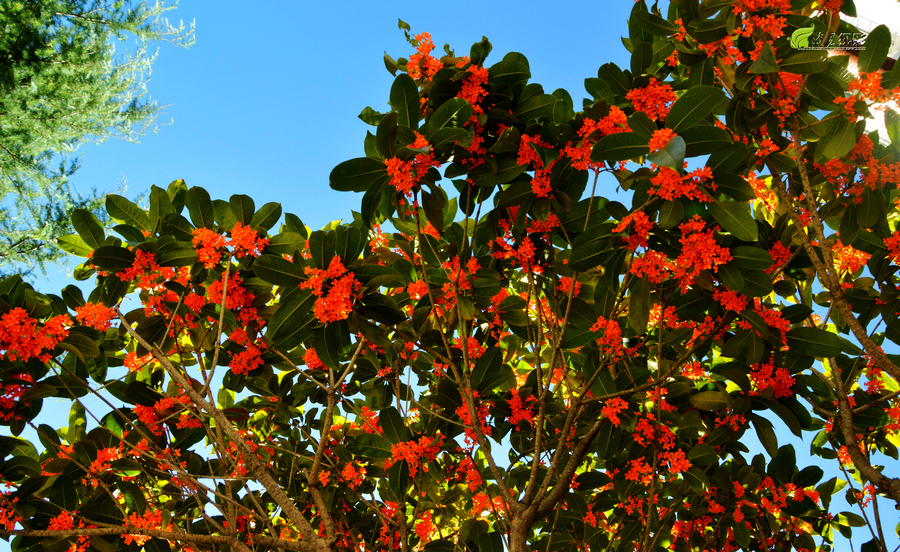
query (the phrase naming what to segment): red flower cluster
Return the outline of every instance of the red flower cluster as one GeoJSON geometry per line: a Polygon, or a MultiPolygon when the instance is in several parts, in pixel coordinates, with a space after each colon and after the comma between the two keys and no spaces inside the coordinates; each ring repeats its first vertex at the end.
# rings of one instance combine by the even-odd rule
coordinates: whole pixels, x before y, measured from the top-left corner
{"type": "Polygon", "coordinates": [[[7,360],[13,361],[17,360],[26,361],[36,358],[43,362],[47,362],[51,359],[53,350],[68,334],[68,328],[73,322],[68,315],[58,315],[46,321],[42,327],[38,327],[38,321],[30,317],[25,309],[17,307],[0,316],[0,351],[7,360]]]}
{"type": "Polygon", "coordinates": [[[420,466],[424,471],[428,471],[427,463],[422,461],[423,457],[428,461],[434,460],[440,452],[443,439],[442,435],[432,438],[425,436],[420,437],[418,441],[410,441],[394,444],[391,449],[392,455],[385,463],[385,469],[388,469],[393,463],[406,460],[410,473],[410,477],[414,477],[420,466]]]}
{"type": "Polygon", "coordinates": [[[424,74],[429,81],[437,71],[439,71],[444,65],[437,59],[429,54],[435,49],[430,33],[424,32],[414,36],[417,46],[417,52],[411,55],[407,64],[407,73],[414,79],[421,79],[424,74]]]}
{"type": "Polygon", "coordinates": [[[418,153],[413,160],[405,161],[398,158],[390,158],[385,160],[387,173],[390,177],[390,183],[396,190],[403,192],[405,196],[411,198],[415,188],[431,167],[439,167],[440,165],[435,159],[431,146],[423,136],[415,132],[416,140],[407,147],[411,149],[428,151],[428,153],[418,153]]]}
{"type": "Polygon", "coordinates": [[[626,94],[626,98],[631,101],[633,106],[636,111],[643,111],[649,116],[651,120],[664,119],[669,111],[676,98],[675,94],[669,84],[660,84],[658,80],[652,79],[648,85],[642,88],[633,89],[626,94]]]}
{"type": "Polygon", "coordinates": [[[339,256],[334,256],[326,270],[305,267],[306,274],[310,275],[309,279],[300,286],[305,289],[311,289],[312,293],[318,297],[314,306],[314,313],[319,322],[328,323],[346,319],[352,310],[353,304],[361,285],[352,272],[348,272],[342,263],[339,256]]]}
{"type": "Polygon", "coordinates": [[[258,257],[269,242],[269,238],[260,238],[257,231],[248,226],[244,226],[241,222],[237,222],[231,231],[231,239],[206,228],[200,228],[194,229],[192,243],[198,254],[198,261],[204,263],[205,268],[212,268],[217,265],[228,247],[232,247],[232,253],[236,259],[246,256],[258,257]]]}
{"type": "Polygon", "coordinates": [[[89,302],[84,305],[76,309],[76,320],[83,325],[91,327],[100,331],[104,331],[112,326],[111,320],[116,318],[116,311],[100,303],[93,303],[89,302]]]}

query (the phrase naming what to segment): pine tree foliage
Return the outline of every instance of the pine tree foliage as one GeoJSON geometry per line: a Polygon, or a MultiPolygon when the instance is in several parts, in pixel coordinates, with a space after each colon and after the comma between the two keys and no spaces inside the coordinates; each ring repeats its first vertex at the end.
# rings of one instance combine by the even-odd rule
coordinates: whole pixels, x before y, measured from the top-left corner
{"type": "Polygon", "coordinates": [[[156,53],[148,50],[149,45],[163,40],[183,47],[193,43],[193,27],[173,26],[162,15],[175,4],[93,0],[21,0],[0,2],[0,202],[0,271],[10,271],[14,262],[42,270],[63,253],[49,241],[72,230],[67,215],[75,208],[98,209],[103,201],[93,189],[88,195],[79,194],[67,180],[80,165],[76,153],[80,144],[87,142],[99,143],[113,137],[133,142],[148,130],[155,130],[162,107],[147,97],[146,85],[156,53]],[[116,44],[136,39],[134,50],[117,49],[116,44]]]}

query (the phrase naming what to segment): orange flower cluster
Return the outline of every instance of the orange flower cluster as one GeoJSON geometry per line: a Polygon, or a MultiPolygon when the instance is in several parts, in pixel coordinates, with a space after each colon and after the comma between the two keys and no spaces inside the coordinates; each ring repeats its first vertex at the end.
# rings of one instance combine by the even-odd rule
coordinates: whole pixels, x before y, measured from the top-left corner
{"type": "Polygon", "coordinates": [[[623,352],[622,337],[621,328],[615,318],[606,319],[600,315],[595,323],[591,326],[590,331],[595,332],[599,331],[603,333],[597,340],[600,350],[600,354],[612,361],[618,360],[622,356],[623,352]]]}
{"type": "Polygon", "coordinates": [[[677,171],[668,167],[661,167],[656,175],[650,179],[652,186],[649,193],[670,201],[679,198],[695,199],[701,202],[710,202],[713,200],[699,188],[699,185],[706,183],[712,177],[711,168],[703,167],[683,176],[677,171]]]}
{"type": "Polygon", "coordinates": [[[900,231],[895,230],[892,235],[883,240],[885,246],[888,250],[888,257],[895,265],[900,265],[900,231]]]}
{"type": "Polygon", "coordinates": [[[260,340],[254,340],[250,338],[244,328],[235,328],[229,336],[229,339],[246,348],[234,355],[228,364],[234,374],[245,374],[254,370],[263,364],[261,349],[266,347],[260,340]]]}
{"type": "Polygon", "coordinates": [[[533,405],[526,406],[524,405],[536,399],[528,395],[523,403],[518,390],[514,390],[508,403],[511,410],[511,416],[507,418],[508,422],[515,427],[521,421],[527,421],[533,428],[534,420],[534,415],[532,411],[533,405]]]}
{"type": "Polygon", "coordinates": [[[362,484],[365,475],[367,471],[365,467],[355,467],[353,461],[346,464],[341,472],[341,475],[345,482],[349,485],[351,489],[355,489],[362,484]]]}
{"type": "Polygon", "coordinates": [[[732,260],[730,252],[727,248],[717,245],[711,229],[706,228],[705,223],[695,214],[691,221],[683,223],[679,227],[682,232],[681,242],[683,251],[675,261],[675,277],[680,279],[682,291],[686,291],[687,287],[692,284],[695,277],[705,270],[716,272],[718,266],[732,260]]]}
{"type": "Polygon", "coordinates": [[[352,272],[348,272],[342,263],[339,256],[334,256],[326,270],[307,267],[305,269],[306,274],[310,275],[309,279],[300,286],[305,289],[311,289],[312,293],[318,297],[314,306],[314,313],[319,322],[328,323],[346,319],[352,310],[355,299],[361,285],[352,272]]]}
{"type": "MultiPolygon", "coordinates": [[[[132,512],[129,517],[125,525],[139,528],[158,529],[161,527],[162,519],[162,512],[159,510],[152,510],[148,508],[144,511],[142,515],[137,512],[132,512]]],[[[152,537],[139,535],[126,535],[123,535],[124,542],[129,545],[134,543],[140,546],[147,542],[152,537]]]]}
{"type": "Polygon", "coordinates": [[[626,94],[626,98],[631,102],[635,110],[644,112],[653,120],[664,119],[669,111],[676,98],[675,94],[669,84],[660,84],[658,80],[652,79],[648,85],[642,88],[633,89],[626,94]]]}
{"type": "Polygon", "coordinates": [[[410,477],[414,477],[420,466],[424,471],[428,471],[427,463],[422,461],[423,458],[429,461],[434,460],[440,452],[443,439],[442,435],[432,438],[425,436],[420,437],[418,441],[410,441],[394,444],[391,449],[392,457],[385,461],[385,469],[388,469],[393,463],[406,460],[410,473],[410,477]]]}
{"type": "Polygon", "coordinates": [[[626,248],[634,251],[640,247],[647,247],[649,234],[652,227],[653,223],[643,211],[636,211],[624,217],[620,223],[611,231],[614,233],[624,232],[633,221],[633,233],[628,236],[626,248]]]}
{"type": "Polygon", "coordinates": [[[384,430],[380,426],[378,413],[366,406],[363,406],[356,422],[361,422],[361,425],[355,422],[351,424],[351,429],[360,427],[367,433],[383,434],[384,430]]]}
{"type": "Polygon", "coordinates": [[[669,141],[677,135],[673,130],[667,128],[655,130],[649,142],[649,148],[651,153],[658,151],[664,148],[669,141]]]}
{"type": "Polygon", "coordinates": [[[100,303],[93,303],[89,302],[84,305],[76,309],[76,320],[83,325],[91,327],[99,331],[104,331],[112,326],[111,320],[117,317],[115,310],[100,303]]]}
{"type": "Polygon", "coordinates": [[[415,188],[431,167],[439,167],[440,165],[435,159],[431,146],[425,138],[415,131],[416,140],[407,147],[411,149],[428,151],[428,153],[418,153],[413,160],[407,161],[396,158],[385,159],[386,170],[390,178],[390,185],[411,199],[415,188]]]}
{"type": "Polygon", "coordinates": [[[619,427],[621,420],[619,416],[620,413],[628,408],[628,402],[619,397],[614,397],[614,398],[607,400],[601,410],[602,415],[608,419],[615,427],[619,427]]]}
{"type": "Polygon", "coordinates": [[[471,65],[468,69],[469,75],[467,75],[463,83],[461,91],[456,96],[469,102],[472,106],[475,114],[484,113],[483,109],[479,103],[486,97],[487,92],[483,86],[488,83],[489,72],[487,68],[471,65]]]}
{"type": "Polygon", "coordinates": [[[775,368],[772,359],[765,363],[761,363],[751,366],[751,372],[749,376],[754,388],[750,393],[753,396],[757,395],[770,388],[772,389],[774,398],[789,397],[793,395],[791,388],[795,381],[789,370],[785,368],[775,368]]]}
{"type": "Polygon", "coordinates": [[[156,435],[163,435],[162,423],[173,424],[178,428],[191,428],[200,427],[200,421],[192,416],[185,408],[192,404],[190,399],[185,393],[176,397],[170,396],[162,398],[151,407],[136,404],[133,410],[139,420],[152,432],[156,435]],[[175,422],[171,419],[177,412],[179,420],[175,422]]]}
{"type": "Polygon", "coordinates": [[[327,368],[319,358],[314,348],[310,347],[305,351],[304,356],[304,362],[307,367],[307,369],[312,370],[318,369],[323,370],[327,368]]]}
{"type": "Polygon", "coordinates": [[[46,321],[42,327],[38,327],[38,321],[30,317],[25,309],[17,307],[0,316],[0,351],[7,360],[12,361],[18,360],[25,361],[36,358],[43,362],[49,362],[52,357],[52,351],[68,334],[67,326],[71,326],[73,322],[69,316],[64,314],[55,316],[46,321]]]}
{"type": "Polygon", "coordinates": [[[437,59],[429,54],[435,49],[430,33],[424,32],[414,36],[417,49],[416,53],[411,55],[407,64],[407,72],[411,78],[418,80],[423,77],[423,71],[427,80],[431,80],[434,74],[442,68],[443,64],[437,59]]]}
{"type": "Polygon", "coordinates": [[[198,254],[198,261],[204,263],[205,268],[212,268],[217,265],[228,247],[233,248],[233,255],[237,258],[248,256],[256,257],[260,255],[262,250],[269,242],[268,238],[260,238],[257,231],[248,226],[244,226],[241,222],[237,222],[231,231],[231,236],[229,240],[225,236],[206,228],[194,228],[192,243],[198,254]]]}
{"type": "MultiPolygon", "coordinates": [[[[468,408],[465,403],[458,407],[455,411],[463,423],[465,436],[465,443],[468,450],[471,450],[477,442],[477,436],[474,430],[474,423],[470,415],[468,408]]],[[[489,401],[483,401],[479,400],[479,394],[475,390],[473,400],[477,418],[481,432],[486,437],[491,435],[492,430],[491,426],[487,425],[487,417],[489,413],[490,405],[489,401]]]]}
{"type": "Polygon", "coordinates": [[[603,167],[603,161],[594,162],[590,160],[591,151],[598,138],[611,134],[630,131],[625,113],[616,106],[611,106],[608,115],[597,121],[586,117],[578,131],[578,135],[581,141],[579,145],[574,145],[570,142],[563,150],[562,154],[572,159],[572,166],[579,170],[597,170],[603,167]]]}
{"type": "Polygon", "coordinates": [[[856,274],[868,261],[872,255],[856,249],[849,245],[844,246],[839,239],[832,247],[832,253],[836,269],[841,273],[846,273],[850,275],[856,274]]]}
{"type": "MultiPolygon", "coordinates": [[[[16,411],[21,398],[32,386],[25,383],[33,383],[33,378],[27,373],[18,374],[6,379],[6,383],[0,383],[0,421],[7,421],[22,418],[16,411]],[[14,383],[17,381],[21,383],[14,383]]],[[[24,402],[22,406],[26,406],[30,403],[24,402]]]]}
{"type": "Polygon", "coordinates": [[[533,137],[523,134],[520,143],[518,151],[518,165],[530,165],[534,173],[531,184],[534,194],[538,197],[547,197],[551,194],[550,173],[556,160],[552,161],[545,167],[543,160],[534,146],[545,148],[550,148],[552,147],[537,136],[533,137]]]}
{"type": "Polygon", "coordinates": [[[416,522],[414,529],[422,544],[427,543],[431,540],[431,536],[436,530],[436,528],[432,521],[432,510],[425,510],[420,516],[416,522]]]}

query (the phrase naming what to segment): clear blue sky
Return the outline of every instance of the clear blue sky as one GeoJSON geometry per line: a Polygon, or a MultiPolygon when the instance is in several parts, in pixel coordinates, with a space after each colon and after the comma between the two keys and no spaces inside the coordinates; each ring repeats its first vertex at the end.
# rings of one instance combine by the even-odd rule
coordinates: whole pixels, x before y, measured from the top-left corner
{"type": "MultiPolygon", "coordinates": [[[[579,106],[585,77],[596,77],[598,66],[610,61],[627,68],[630,58],[619,37],[627,33],[626,20],[633,1],[506,2],[462,1],[440,4],[405,1],[381,2],[261,2],[254,5],[230,0],[182,0],[178,10],[167,12],[171,20],[196,21],[196,45],[186,50],[162,43],[148,88],[151,96],[162,105],[169,105],[160,120],[174,123],[144,137],[140,145],[114,141],[82,147],[83,165],[71,181],[83,193],[95,187],[102,192],[113,191],[127,178],[129,198],[147,192],[152,184],[164,187],[175,178],[206,188],[214,198],[226,198],[238,192],[252,196],[258,206],[276,200],[315,229],[335,219],[349,220],[351,209],[358,209],[361,194],[333,192],[328,186],[328,174],[337,163],[363,155],[363,139],[369,127],[356,117],[365,106],[384,112],[392,79],[381,61],[385,51],[395,58],[413,53],[396,24],[399,17],[411,25],[413,33],[430,32],[439,49],[446,42],[460,54],[467,54],[471,44],[487,36],[494,46],[488,65],[512,50],[525,54],[530,62],[533,82],[541,83],[547,92],[565,87],[579,106]]],[[[52,267],[50,276],[32,282],[41,291],[56,293],[74,280],[52,267]]],[[[803,461],[807,445],[797,444],[798,457],[803,461]]],[[[856,543],[868,540],[860,529],[856,543]]],[[[779,431],[779,441],[786,442],[786,432],[779,431]]],[[[896,519],[885,528],[891,534],[896,519]]],[[[9,546],[0,540],[0,551],[9,546]]]]}
{"type": "Polygon", "coordinates": [[[246,2],[183,0],[169,19],[196,20],[196,44],[186,51],[163,43],[149,83],[150,94],[162,105],[171,104],[162,120],[175,119],[173,124],[143,138],[139,145],[114,141],[83,147],[83,166],[71,179],[78,189],[112,191],[125,176],[130,188],[126,196],[146,192],[151,184],[164,186],[176,178],[207,188],[214,198],[245,192],[259,204],[275,200],[316,229],[336,218],[349,219],[350,209],[357,209],[362,195],[334,192],[327,187],[331,168],[347,159],[363,156],[362,142],[368,127],[356,116],[367,105],[384,112],[392,79],[381,60],[385,51],[396,58],[413,53],[397,26],[398,17],[411,24],[413,33],[429,31],[439,49],[446,42],[460,54],[467,54],[471,45],[487,35],[495,47],[488,64],[515,50],[529,57],[534,82],[540,82],[548,93],[559,87],[569,90],[578,106],[584,93],[583,78],[597,76],[598,66],[611,60],[627,67],[629,57],[620,40],[632,2],[566,2],[564,9],[547,9],[548,3],[456,2],[439,6],[416,2],[261,2],[250,8],[246,2]]]}

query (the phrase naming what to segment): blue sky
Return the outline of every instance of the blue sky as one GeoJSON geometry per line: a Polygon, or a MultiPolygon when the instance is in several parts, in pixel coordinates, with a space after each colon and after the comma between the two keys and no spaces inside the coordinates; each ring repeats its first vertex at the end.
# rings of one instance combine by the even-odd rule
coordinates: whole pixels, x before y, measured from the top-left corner
{"type": "MultiPolygon", "coordinates": [[[[175,178],[207,189],[214,198],[226,198],[235,193],[249,194],[258,206],[276,200],[314,229],[336,219],[350,220],[350,209],[358,209],[361,194],[333,192],[328,186],[329,171],[340,162],[363,155],[363,139],[369,127],[356,117],[365,106],[385,111],[392,77],[383,66],[382,56],[407,57],[413,51],[396,25],[399,17],[411,25],[413,33],[430,32],[439,49],[446,42],[460,54],[467,54],[471,44],[487,36],[494,46],[488,66],[512,50],[526,55],[531,63],[532,82],[540,82],[548,93],[559,87],[568,90],[578,106],[584,95],[583,79],[596,76],[599,65],[610,61],[627,68],[630,58],[619,37],[627,33],[626,21],[632,1],[569,1],[564,3],[459,1],[441,4],[405,1],[383,2],[263,2],[252,5],[232,1],[182,0],[178,10],[167,12],[171,20],[196,21],[196,44],[187,50],[162,43],[148,87],[151,97],[168,108],[159,121],[175,120],[136,144],[114,141],[82,147],[83,167],[70,179],[78,190],[112,192],[127,179],[129,198],[147,192],[152,184],[164,187],[175,178]]],[[[32,281],[39,290],[55,293],[72,282],[64,267],[32,281]]],[[[796,445],[802,463],[806,444],[796,445]]],[[[607,179],[605,193],[612,195],[613,184],[607,179]]]]}
{"type": "Polygon", "coordinates": [[[439,5],[416,2],[266,2],[250,8],[245,3],[184,0],[177,10],[168,12],[171,20],[196,21],[196,44],[187,50],[162,43],[148,87],[151,95],[161,105],[170,104],[160,121],[175,120],[136,144],[113,141],[82,147],[83,166],[71,179],[78,190],[113,191],[127,178],[129,197],[146,192],[152,183],[163,187],[178,178],[207,189],[214,198],[241,192],[252,196],[258,206],[275,200],[315,229],[337,219],[350,220],[350,209],[357,209],[362,195],[334,192],[328,186],[329,171],[340,162],[364,155],[362,143],[368,126],[356,117],[365,106],[384,112],[392,79],[382,61],[385,50],[395,58],[414,53],[396,24],[399,17],[411,25],[413,33],[429,31],[439,49],[447,42],[460,54],[467,54],[471,45],[487,35],[495,48],[487,63],[499,61],[506,52],[517,51],[529,57],[534,82],[540,82],[548,92],[561,87],[569,91],[578,106],[584,93],[583,79],[596,76],[599,66],[611,60],[627,68],[629,57],[621,43],[631,2],[567,2],[563,10],[544,3],[494,3],[465,1],[439,5]]]}

